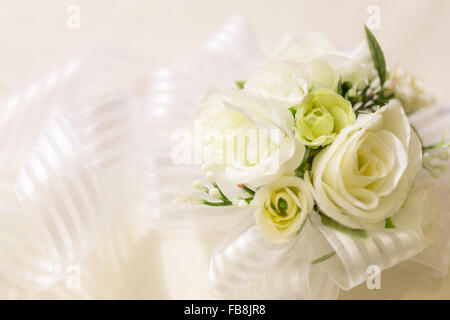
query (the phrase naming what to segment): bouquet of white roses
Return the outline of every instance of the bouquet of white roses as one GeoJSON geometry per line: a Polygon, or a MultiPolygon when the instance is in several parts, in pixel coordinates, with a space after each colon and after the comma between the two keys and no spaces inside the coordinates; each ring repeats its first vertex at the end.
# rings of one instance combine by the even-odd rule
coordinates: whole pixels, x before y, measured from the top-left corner
{"type": "MultiPolygon", "coordinates": [[[[435,102],[418,81],[399,68],[387,69],[383,51],[371,31],[366,27],[366,42],[349,53],[337,49],[316,36],[288,35],[271,54],[270,58],[247,79],[236,81],[237,88],[226,90],[211,89],[200,99],[193,126],[195,150],[201,157],[205,175],[211,187],[197,180],[192,185],[208,196],[190,195],[189,202],[216,207],[253,208],[254,216],[248,224],[249,230],[240,237],[235,236],[212,260],[210,272],[210,287],[219,297],[252,287],[251,296],[269,290],[275,292],[276,284],[273,267],[305,267],[304,263],[295,260],[300,256],[292,249],[297,244],[304,251],[319,245],[304,227],[310,222],[329,242],[329,251],[309,262],[300,274],[311,274],[310,266],[325,262],[337,255],[341,263],[326,271],[341,288],[348,289],[364,280],[367,265],[377,264],[386,269],[418,252],[411,243],[421,243],[423,220],[432,207],[426,207],[431,196],[415,184],[415,178],[422,166],[436,176],[445,168],[431,159],[446,160],[446,151],[432,154],[431,150],[449,147],[445,137],[436,145],[426,146],[408,119],[409,114],[435,102]],[[338,242],[356,241],[355,246],[366,247],[359,267],[347,268],[346,263],[358,264],[356,254],[345,256],[338,242]],[[230,197],[222,186],[232,183],[242,189],[241,194],[230,197]]],[[[280,288],[279,297],[287,296],[285,291],[298,292],[293,297],[333,297],[332,293],[314,293],[314,283],[308,285],[309,292],[297,282],[291,287],[280,288]]],[[[322,252],[313,248],[314,253],[322,252]]]]}

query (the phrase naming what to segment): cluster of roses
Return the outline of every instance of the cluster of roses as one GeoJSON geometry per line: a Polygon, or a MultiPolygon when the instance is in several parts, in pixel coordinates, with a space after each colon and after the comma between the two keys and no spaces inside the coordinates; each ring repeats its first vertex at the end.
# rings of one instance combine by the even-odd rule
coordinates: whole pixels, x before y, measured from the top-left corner
{"type": "Polygon", "coordinates": [[[318,36],[311,36],[288,35],[270,56],[269,62],[261,67],[246,81],[236,81],[237,88],[228,90],[210,90],[200,99],[196,119],[205,130],[213,128],[216,134],[200,137],[198,144],[215,156],[204,163],[206,176],[213,186],[209,188],[198,181],[193,182],[196,188],[208,193],[213,200],[191,197],[197,203],[214,206],[254,207],[256,222],[263,236],[273,242],[287,241],[298,235],[308,216],[314,212],[321,215],[323,224],[354,234],[363,234],[368,230],[396,227],[408,221],[401,209],[410,193],[416,175],[422,166],[423,149],[420,138],[410,124],[407,114],[433,103],[432,97],[425,92],[419,82],[399,68],[387,71],[383,53],[373,34],[366,28],[366,42],[349,53],[339,50],[318,36]],[[216,182],[237,184],[245,195],[230,199],[216,182]],[[250,129],[265,133],[259,135],[256,144],[251,144],[248,139],[250,129]],[[244,135],[244,143],[240,149],[228,141],[244,135]],[[276,130],[276,135],[269,134],[269,130],[276,130]],[[221,158],[230,161],[213,161],[221,158]]]}

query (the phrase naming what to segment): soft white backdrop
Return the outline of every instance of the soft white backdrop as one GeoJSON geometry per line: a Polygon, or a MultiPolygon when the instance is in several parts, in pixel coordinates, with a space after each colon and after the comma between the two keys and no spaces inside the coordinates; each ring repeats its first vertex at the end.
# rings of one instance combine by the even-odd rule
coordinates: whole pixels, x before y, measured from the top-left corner
{"type": "MultiPolygon", "coordinates": [[[[345,46],[354,46],[363,38],[362,26],[368,19],[367,8],[371,5],[378,5],[381,10],[381,28],[375,32],[384,49],[389,61],[400,62],[408,69],[418,74],[444,104],[450,102],[450,92],[448,88],[450,69],[448,54],[450,50],[450,0],[404,0],[374,1],[356,0],[326,1],[276,0],[272,1],[242,0],[213,1],[209,0],[184,1],[104,0],[89,1],[45,0],[40,1],[12,0],[0,0],[0,38],[2,42],[0,53],[0,97],[42,75],[68,58],[93,46],[101,44],[114,44],[147,53],[152,56],[171,57],[187,54],[194,51],[234,13],[241,12],[249,19],[262,44],[267,47],[274,44],[287,31],[320,31],[335,42],[345,46]],[[65,10],[71,5],[78,5],[81,10],[81,29],[69,31],[66,26],[68,15],[65,10]]],[[[211,298],[206,290],[207,264],[215,243],[219,238],[218,234],[173,233],[169,232],[163,233],[154,231],[137,241],[130,253],[128,262],[113,268],[106,263],[98,265],[94,284],[83,292],[67,292],[62,284],[58,289],[58,296],[70,297],[153,298],[211,298]]],[[[399,288],[388,279],[401,279],[402,275],[394,269],[383,273],[382,290],[369,290],[364,286],[341,294],[340,298],[450,298],[450,277],[442,281],[423,281],[418,285],[399,288]]],[[[55,297],[55,292],[32,293],[19,290],[8,291],[8,297],[55,297]]]]}

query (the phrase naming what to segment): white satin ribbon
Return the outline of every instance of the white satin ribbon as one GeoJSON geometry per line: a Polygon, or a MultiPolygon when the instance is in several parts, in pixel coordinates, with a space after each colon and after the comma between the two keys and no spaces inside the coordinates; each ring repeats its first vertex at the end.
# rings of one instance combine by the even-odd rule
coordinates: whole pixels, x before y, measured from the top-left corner
{"type": "Polygon", "coordinates": [[[146,123],[144,131],[145,160],[147,183],[147,201],[152,225],[159,228],[208,228],[225,229],[230,227],[242,217],[241,211],[228,208],[210,208],[184,203],[172,203],[173,198],[183,198],[192,188],[192,181],[199,178],[202,167],[198,164],[174,164],[171,155],[176,145],[181,142],[173,137],[176,130],[185,129],[189,127],[197,99],[210,87],[226,88],[235,87],[235,80],[246,79],[252,70],[263,62],[263,55],[255,35],[242,15],[235,15],[205,44],[197,54],[177,64],[156,68],[150,78],[146,99],[146,123]]]}
{"type": "MultiPolygon", "coordinates": [[[[174,129],[186,126],[197,97],[210,85],[230,87],[235,79],[241,79],[261,60],[262,55],[245,19],[237,14],[196,55],[170,67],[150,68],[149,58],[108,47],[96,50],[70,60],[66,64],[11,95],[0,112],[0,197],[3,207],[0,212],[0,273],[3,279],[21,286],[41,289],[49,287],[64,275],[69,267],[80,259],[97,240],[112,219],[108,208],[109,204],[103,200],[110,188],[108,184],[122,181],[108,181],[108,170],[140,171],[142,162],[141,146],[148,146],[147,150],[172,147],[171,134],[174,129]]],[[[163,185],[172,183],[178,172],[160,170],[165,154],[157,154],[158,160],[150,154],[146,159],[149,168],[148,175],[149,212],[154,225],[173,227],[176,220],[180,226],[214,225],[221,217],[229,222],[232,215],[223,213],[215,215],[205,213],[200,219],[195,219],[196,209],[189,213],[165,201],[169,190],[163,185]],[[154,172],[159,172],[162,176],[154,177],[154,172]]],[[[180,166],[178,171],[184,171],[182,183],[191,178],[180,166]]],[[[174,169],[172,164],[166,169],[174,169]]]]}
{"type": "Polygon", "coordinates": [[[311,264],[310,260],[298,258],[284,259],[279,263],[269,270],[261,274],[255,279],[237,290],[232,297],[238,299],[287,299],[304,300],[319,299],[323,300],[336,299],[339,293],[339,289],[320,265],[311,264]]]}
{"type": "Polygon", "coordinates": [[[293,247],[295,241],[281,244],[273,244],[266,241],[260,236],[260,232],[256,226],[252,226],[239,237],[232,242],[221,252],[213,256],[210,265],[208,286],[212,293],[216,295],[225,296],[242,286],[257,278],[260,274],[269,270],[293,247]]]}
{"type": "Polygon", "coordinates": [[[335,282],[344,290],[348,290],[366,281],[371,273],[368,271],[370,266],[374,266],[381,271],[385,270],[395,265],[412,257],[418,253],[423,249],[423,239],[421,234],[417,231],[405,229],[392,229],[379,231],[370,233],[368,238],[356,238],[338,231],[333,230],[325,226],[320,221],[320,217],[316,214],[312,214],[311,220],[316,232],[312,232],[308,240],[316,256],[320,256],[334,251],[337,256],[322,262],[322,266],[335,282]]]}
{"type": "Polygon", "coordinates": [[[412,257],[422,250],[422,236],[416,231],[398,229],[372,232],[370,238],[364,239],[355,238],[327,227],[322,224],[318,215],[313,213],[304,231],[305,235],[299,241],[299,247],[308,247],[313,250],[308,259],[297,257],[295,252],[288,254],[294,243],[278,244],[268,243],[262,239],[256,226],[251,227],[231,242],[223,249],[213,255],[210,265],[209,278],[209,287],[213,295],[220,297],[232,296],[236,298],[242,298],[254,296],[264,298],[270,297],[304,299],[333,299],[337,297],[337,285],[344,290],[348,290],[366,281],[371,274],[368,268],[373,265],[382,271],[412,257]],[[336,252],[334,256],[318,264],[310,264],[315,258],[321,257],[332,252],[336,252]]]}
{"type": "Polygon", "coordinates": [[[210,262],[208,288],[213,295],[222,298],[247,299],[336,299],[338,294],[338,288],[319,265],[312,265],[311,260],[305,257],[306,251],[302,248],[304,237],[282,244],[271,244],[263,239],[254,223],[252,214],[248,211],[246,216],[232,227],[216,247],[210,262]]]}
{"type": "Polygon", "coordinates": [[[69,61],[64,67],[53,72],[43,79],[10,96],[0,127],[0,160],[2,164],[0,171],[2,190],[0,197],[7,207],[0,212],[0,236],[3,240],[0,244],[1,257],[0,272],[7,281],[26,287],[43,289],[50,286],[62,277],[97,240],[111,220],[101,195],[109,189],[101,177],[108,168],[119,167],[124,163],[128,166],[136,156],[135,121],[138,105],[132,92],[127,89],[142,76],[130,69],[130,61],[112,53],[100,63],[96,55],[69,61]]]}

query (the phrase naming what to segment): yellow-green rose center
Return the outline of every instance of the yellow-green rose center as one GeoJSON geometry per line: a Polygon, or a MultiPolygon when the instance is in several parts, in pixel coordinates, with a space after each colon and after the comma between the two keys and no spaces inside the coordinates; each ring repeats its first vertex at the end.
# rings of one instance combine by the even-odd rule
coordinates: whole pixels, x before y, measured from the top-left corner
{"type": "Polygon", "coordinates": [[[338,94],[331,90],[327,89],[318,89],[309,94],[297,108],[295,118],[295,127],[298,137],[307,145],[314,147],[324,146],[331,143],[339,132],[344,128],[354,123],[356,116],[350,102],[338,94]]]}
{"type": "Polygon", "coordinates": [[[281,242],[289,240],[295,237],[301,229],[308,214],[311,212],[314,202],[312,195],[310,191],[312,187],[308,178],[308,182],[293,176],[283,176],[277,181],[269,185],[261,187],[257,190],[252,203],[256,206],[257,210],[255,212],[256,222],[265,238],[271,241],[277,242],[281,242]]]}
{"type": "Polygon", "coordinates": [[[322,135],[328,135],[333,133],[334,125],[334,121],[332,115],[324,108],[320,106],[314,106],[304,114],[304,121],[308,128],[310,128],[311,136],[312,139],[316,139],[322,135]]]}
{"type": "Polygon", "coordinates": [[[271,196],[269,205],[265,209],[269,214],[276,227],[281,230],[289,226],[289,225],[299,212],[300,209],[297,204],[298,200],[295,201],[296,195],[299,191],[294,188],[282,188],[274,191],[271,196]]]}

